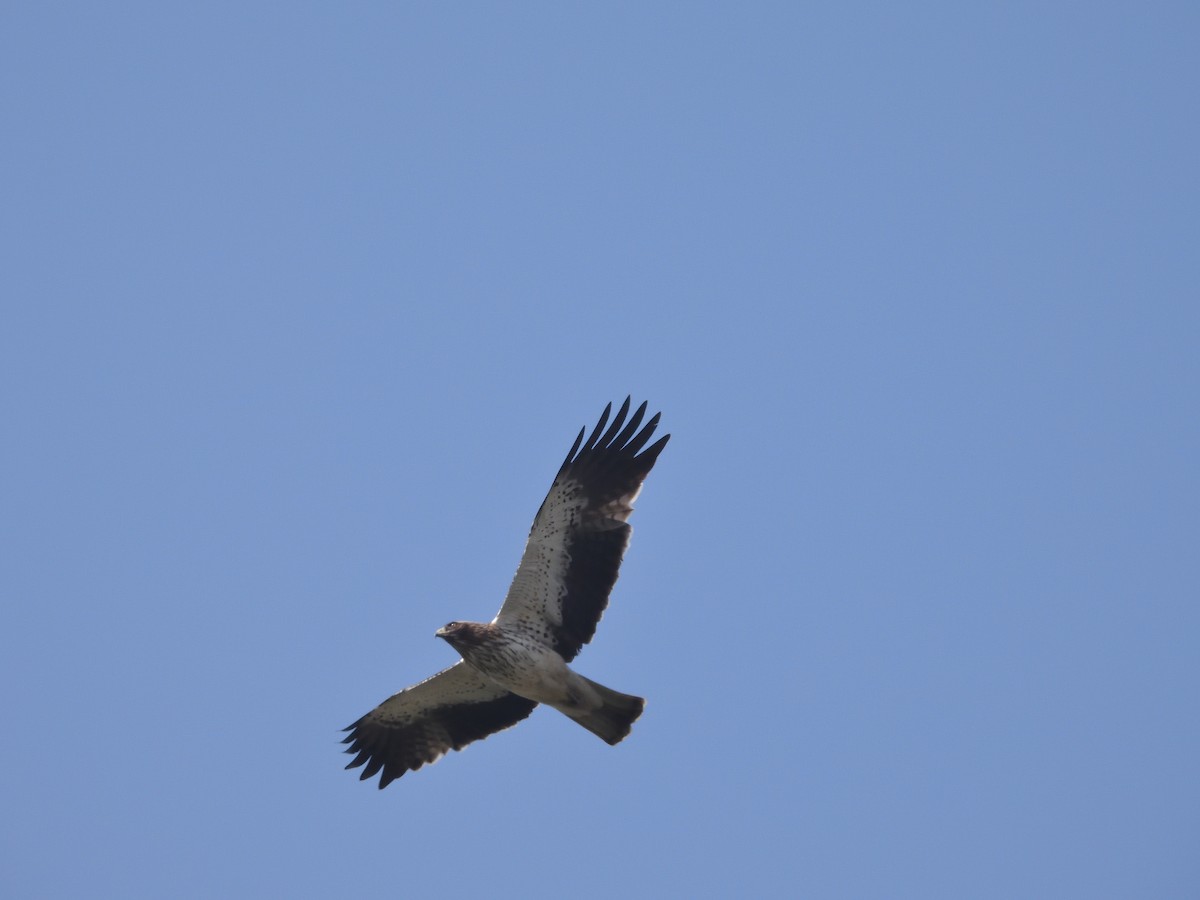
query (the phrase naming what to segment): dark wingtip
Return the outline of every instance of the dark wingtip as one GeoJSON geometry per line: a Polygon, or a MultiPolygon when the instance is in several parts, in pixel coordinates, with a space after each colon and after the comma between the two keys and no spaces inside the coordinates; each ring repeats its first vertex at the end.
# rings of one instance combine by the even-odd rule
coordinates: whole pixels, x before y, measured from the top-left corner
{"type": "Polygon", "coordinates": [[[569,465],[582,443],[584,435],[586,432],[586,427],[582,427],[579,433],[563,462],[562,467],[569,465]]]}
{"type": "Polygon", "coordinates": [[[652,465],[654,459],[665,445],[668,435],[658,441],[648,450],[641,452],[643,447],[649,442],[660,422],[662,412],[657,412],[643,424],[649,401],[643,401],[636,409],[631,417],[627,418],[632,402],[632,395],[627,395],[614,417],[610,420],[613,404],[607,403],[601,416],[586,441],[581,440],[587,428],[582,429],[566,457],[560,471],[596,451],[615,451],[623,457],[636,457],[652,465]]]}
{"type": "Polygon", "coordinates": [[[602,448],[611,446],[617,433],[621,428],[629,409],[631,402],[631,396],[627,396],[613,420],[609,428],[595,445],[602,448]]]}
{"type": "Polygon", "coordinates": [[[606,424],[611,413],[612,405],[610,401],[606,406],[595,428],[588,439],[584,444],[582,450],[592,449],[606,424]]]}
{"type": "Polygon", "coordinates": [[[652,466],[654,462],[665,447],[671,436],[669,433],[661,437],[652,445],[639,455],[638,458],[649,462],[652,466]]]}
{"type": "Polygon", "coordinates": [[[630,443],[630,439],[636,432],[644,417],[647,407],[647,402],[644,401],[637,409],[621,433],[614,438],[611,445],[618,449],[624,448],[630,443]]]}

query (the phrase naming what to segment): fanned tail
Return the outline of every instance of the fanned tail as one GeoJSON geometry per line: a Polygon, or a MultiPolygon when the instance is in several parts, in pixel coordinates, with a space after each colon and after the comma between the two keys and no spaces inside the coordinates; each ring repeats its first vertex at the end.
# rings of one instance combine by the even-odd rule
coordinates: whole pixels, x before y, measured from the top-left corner
{"type": "Polygon", "coordinates": [[[585,678],[588,685],[595,690],[603,700],[603,705],[598,709],[578,714],[568,713],[572,719],[611,745],[617,744],[630,733],[632,725],[644,710],[645,702],[643,698],[618,692],[585,678]]]}

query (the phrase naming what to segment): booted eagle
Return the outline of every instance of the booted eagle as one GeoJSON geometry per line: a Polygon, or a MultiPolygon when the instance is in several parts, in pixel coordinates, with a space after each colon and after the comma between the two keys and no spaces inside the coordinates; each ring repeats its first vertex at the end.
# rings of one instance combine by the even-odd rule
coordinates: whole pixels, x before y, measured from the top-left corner
{"type": "Polygon", "coordinates": [[[345,768],[363,767],[361,781],[380,773],[379,789],[408,772],[523,720],[540,703],[552,706],[613,746],[626,737],[645,706],[642,698],[617,692],[577,674],[567,665],[591,639],[606,607],[632,530],[628,520],[643,482],[671,435],[665,435],[643,451],[659,423],[658,413],[639,431],[648,404],[642,403],[626,423],[630,402],[628,396],[606,431],[612,405],[608,404],[586,443],[581,429],[535,518],[517,571],[498,615],[489,623],[451,622],[435,632],[463,657],[458,663],[394,695],[348,727],[347,752],[356,756],[345,768]]]}

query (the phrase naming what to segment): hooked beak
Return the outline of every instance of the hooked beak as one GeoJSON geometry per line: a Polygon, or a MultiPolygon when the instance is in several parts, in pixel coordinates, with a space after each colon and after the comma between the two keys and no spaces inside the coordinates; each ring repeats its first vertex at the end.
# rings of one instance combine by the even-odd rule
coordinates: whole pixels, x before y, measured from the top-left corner
{"type": "Polygon", "coordinates": [[[449,633],[446,627],[443,626],[435,631],[435,637],[446,639],[448,637],[449,633]]]}

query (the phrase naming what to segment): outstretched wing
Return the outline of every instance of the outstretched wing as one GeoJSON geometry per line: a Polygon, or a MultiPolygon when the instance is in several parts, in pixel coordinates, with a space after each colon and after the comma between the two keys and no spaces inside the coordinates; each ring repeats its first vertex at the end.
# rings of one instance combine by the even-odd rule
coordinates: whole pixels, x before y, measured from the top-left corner
{"type": "Polygon", "coordinates": [[[647,404],[643,402],[626,423],[630,402],[628,397],[605,432],[611,407],[609,403],[586,443],[581,429],[534,521],[519,567],[495,623],[520,627],[539,636],[569,662],[592,637],[605,608],[633,529],[627,522],[643,482],[670,437],[666,435],[644,450],[661,417],[656,413],[639,432],[647,404]]]}
{"type": "Polygon", "coordinates": [[[351,745],[345,752],[358,755],[345,767],[349,769],[366,764],[359,780],[365,780],[382,771],[379,783],[380,790],[406,772],[434,762],[450,750],[458,750],[470,743],[512,726],[528,716],[537,704],[507,691],[491,682],[461,662],[392,696],[346,729],[350,734],[342,742],[351,745]]]}

